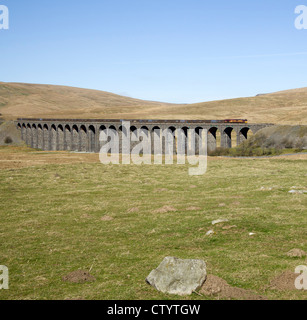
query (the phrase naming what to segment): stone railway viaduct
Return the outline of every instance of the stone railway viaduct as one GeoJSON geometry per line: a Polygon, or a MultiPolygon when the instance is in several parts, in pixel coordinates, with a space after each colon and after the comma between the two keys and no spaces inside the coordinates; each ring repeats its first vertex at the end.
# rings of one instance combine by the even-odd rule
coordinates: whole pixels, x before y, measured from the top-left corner
{"type": "MultiPolygon", "coordinates": [[[[26,143],[29,146],[47,151],[60,151],[64,150],[80,152],[92,152],[97,153],[100,151],[102,144],[99,140],[100,133],[108,130],[115,130],[119,135],[120,141],[124,133],[127,134],[121,120],[59,119],[25,119],[19,118],[15,123],[21,134],[22,138],[26,143]]],[[[137,135],[137,129],[143,130],[149,134],[153,143],[154,135],[158,133],[161,142],[162,136],[162,130],[169,129],[173,133],[174,141],[176,141],[177,130],[181,128],[187,137],[188,129],[192,129],[195,134],[196,150],[197,150],[201,135],[202,130],[207,130],[208,146],[208,150],[214,150],[218,146],[225,148],[232,148],[232,133],[236,133],[237,146],[247,138],[249,132],[255,133],[261,129],[273,125],[271,124],[226,123],[218,122],[209,123],[199,120],[192,120],[188,121],[178,120],[125,120],[130,122],[130,135],[137,135]],[[217,145],[218,132],[220,137],[220,143],[217,145]]],[[[140,142],[131,142],[131,149],[140,142]]],[[[120,153],[122,149],[120,145],[120,153]]]]}

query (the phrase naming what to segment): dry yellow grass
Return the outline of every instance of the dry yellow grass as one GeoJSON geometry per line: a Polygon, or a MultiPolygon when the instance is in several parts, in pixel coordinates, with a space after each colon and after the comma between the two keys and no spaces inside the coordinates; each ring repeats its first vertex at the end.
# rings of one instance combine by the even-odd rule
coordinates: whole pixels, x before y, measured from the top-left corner
{"type": "Polygon", "coordinates": [[[166,103],[140,100],[121,96],[101,91],[59,86],[0,82],[0,111],[6,119],[14,119],[18,117],[75,118],[100,118],[131,119],[135,118],[146,119],[215,119],[238,118],[247,118],[250,122],[259,123],[267,122],[279,124],[288,124],[292,125],[307,124],[307,88],[279,92],[255,97],[206,102],[194,104],[170,104],[166,103]]]}

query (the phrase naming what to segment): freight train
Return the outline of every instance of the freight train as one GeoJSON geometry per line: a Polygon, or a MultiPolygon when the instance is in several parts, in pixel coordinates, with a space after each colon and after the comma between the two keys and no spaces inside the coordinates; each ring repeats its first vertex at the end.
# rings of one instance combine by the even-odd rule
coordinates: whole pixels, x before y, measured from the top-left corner
{"type": "Polygon", "coordinates": [[[112,122],[114,123],[118,122],[129,121],[133,123],[188,123],[204,123],[219,124],[230,123],[237,124],[248,123],[248,119],[236,119],[214,120],[157,120],[159,119],[152,120],[128,119],[124,120],[114,119],[41,119],[43,118],[37,119],[29,119],[19,118],[18,121],[56,121],[69,122],[73,121],[78,122],[86,122],[84,123],[93,122],[104,122],[108,123],[112,122]]]}

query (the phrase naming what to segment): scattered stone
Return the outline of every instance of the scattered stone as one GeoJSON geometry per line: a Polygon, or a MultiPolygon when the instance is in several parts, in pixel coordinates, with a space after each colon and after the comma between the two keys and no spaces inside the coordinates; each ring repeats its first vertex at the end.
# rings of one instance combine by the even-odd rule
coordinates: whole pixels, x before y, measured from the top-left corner
{"type": "Polygon", "coordinates": [[[114,220],[114,218],[107,215],[103,217],[102,216],[101,221],[110,221],[114,220]]]}
{"type": "Polygon", "coordinates": [[[166,257],[162,262],[157,269],[153,270],[147,278],[146,282],[155,288],[163,293],[173,294],[182,296],[186,295],[190,295],[201,287],[206,279],[207,272],[206,271],[206,263],[202,260],[185,260],[172,257],[166,257]]]}
{"type": "Polygon", "coordinates": [[[161,213],[176,212],[177,210],[177,209],[171,206],[167,206],[167,205],[154,211],[154,213],[161,213]]]}
{"type": "Polygon", "coordinates": [[[306,256],[307,255],[306,252],[300,249],[294,249],[290,250],[287,254],[288,257],[294,257],[301,258],[306,256]]]}
{"type": "Polygon", "coordinates": [[[260,190],[263,191],[271,191],[274,189],[271,187],[261,187],[260,190]]]}
{"type": "Polygon", "coordinates": [[[253,232],[249,233],[249,236],[254,236],[255,234],[256,233],[251,233],[253,232]]]}
{"type": "Polygon", "coordinates": [[[215,232],[212,230],[211,230],[207,232],[206,235],[206,236],[210,236],[214,234],[215,232]]]}
{"type": "Polygon", "coordinates": [[[206,280],[199,293],[208,296],[213,296],[217,295],[220,298],[228,299],[247,300],[266,300],[266,298],[252,291],[230,286],[225,280],[216,276],[212,275],[208,275],[206,280]]]}
{"type": "Polygon", "coordinates": [[[227,219],[220,219],[212,221],[212,225],[221,224],[219,223],[229,222],[229,220],[227,219]]]}
{"type": "Polygon", "coordinates": [[[66,282],[77,283],[92,282],[96,280],[88,271],[81,270],[77,270],[63,277],[62,280],[66,282]]]}
{"type": "Polygon", "coordinates": [[[293,190],[295,189],[291,190],[290,189],[289,193],[294,194],[307,194],[307,190],[293,190]]]}
{"type": "Polygon", "coordinates": [[[299,275],[291,271],[286,271],[284,272],[275,278],[270,282],[269,289],[277,290],[281,291],[296,290],[295,286],[295,282],[298,276],[299,275]]]}
{"type": "Polygon", "coordinates": [[[233,226],[226,226],[221,229],[225,230],[229,230],[234,228],[238,228],[237,227],[236,225],[231,225],[233,226]]]}

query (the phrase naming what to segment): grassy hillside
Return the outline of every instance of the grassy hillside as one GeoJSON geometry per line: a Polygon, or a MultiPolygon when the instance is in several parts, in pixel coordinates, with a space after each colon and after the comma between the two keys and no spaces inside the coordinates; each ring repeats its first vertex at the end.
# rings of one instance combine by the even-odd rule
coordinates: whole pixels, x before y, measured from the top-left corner
{"type": "Polygon", "coordinates": [[[210,153],[211,156],[220,156],[224,155],[229,156],[255,156],[276,155],[284,153],[299,152],[307,152],[307,126],[295,126],[281,125],[279,126],[274,126],[262,129],[241,144],[241,145],[231,149],[218,148],[210,153]]]}
{"type": "Polygon", "coordinates": [[[234,99],[193,104],[170,104],[159,102],[145,101],[117,95],[101,91],[60,86],[10,83],[0,83],[0,111],[6,119],[13,119],[19,117],[46,117],[69,118],[110,118],[121,119],[138,118],[149,119],[153,118],[170,119],[214,119],[237,118],[246,118],[255,123],[268,122],[279,124],[307,124],[307,88],[279,92],[255,97],[234,99]]]}
{"type": "Polygon", "coordinates": [[[289,149],[307,149],[307,126],[275,126],[273,127],[265,128],[261,130],[255,135],[250,138],[246,143],[249,147],[271,148],[282,149],[286,148],[289,149]]]}

